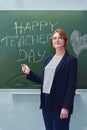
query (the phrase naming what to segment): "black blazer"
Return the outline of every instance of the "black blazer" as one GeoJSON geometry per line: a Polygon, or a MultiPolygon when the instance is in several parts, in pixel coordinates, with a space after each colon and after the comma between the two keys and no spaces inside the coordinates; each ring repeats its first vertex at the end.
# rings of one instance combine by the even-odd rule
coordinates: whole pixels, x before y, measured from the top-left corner
{"type": "MultiPolygon", "coordinates": [[[[67,50],[66,51],[66,52],[63,57],[59,64],[58,65],[55,72],[53,81],[50,94],[49,95],[49,99],[48,106],[50,111],[58,111],[59,114],[61,110],[61,108],[65,108],[68,109],[69,113],[72,114],[73,110],[74,97],[76,88],[77,72],[77,59],[73,56],[69,54],[67,50]]],[[[43,89],[44,72],[45,67],[49,62],[52,58],[53,56],[54,55],[50,56],[45,60],[42,76],[38,76],[32,71],[31,70],[28,76],[27,74],[27,79],[28,79],[39,84],[41,84],[41,95],[40,97],[41,101],[40,108],[43,108],[44,103],[42,91],[43,89]]]]}

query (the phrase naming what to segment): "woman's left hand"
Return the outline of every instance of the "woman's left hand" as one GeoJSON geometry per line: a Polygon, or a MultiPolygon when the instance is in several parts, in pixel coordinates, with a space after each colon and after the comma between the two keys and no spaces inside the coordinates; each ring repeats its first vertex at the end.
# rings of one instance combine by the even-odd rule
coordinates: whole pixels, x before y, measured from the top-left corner
{"type": "Polygon", "coordinates": [[[61,110],[60,117],[61,119],[68,118],[68,114],[69,114],[68,110],[66,108],[62,108],[61,110]]]}

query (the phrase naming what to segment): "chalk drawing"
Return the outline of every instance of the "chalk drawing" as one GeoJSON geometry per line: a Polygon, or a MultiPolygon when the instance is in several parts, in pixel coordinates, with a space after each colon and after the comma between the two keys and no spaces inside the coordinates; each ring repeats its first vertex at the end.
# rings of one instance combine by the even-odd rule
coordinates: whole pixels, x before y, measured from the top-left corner
{"type": "Polygon", "coordinates": [[[81,34],[78,30],[74,30],[70,36],[70,40],[72,45],[72,47],[74,51],[76,56],[78,57],[81,52],[86,49],[87,49],[87,34],[84,34],[82,37],[81,34]]]}

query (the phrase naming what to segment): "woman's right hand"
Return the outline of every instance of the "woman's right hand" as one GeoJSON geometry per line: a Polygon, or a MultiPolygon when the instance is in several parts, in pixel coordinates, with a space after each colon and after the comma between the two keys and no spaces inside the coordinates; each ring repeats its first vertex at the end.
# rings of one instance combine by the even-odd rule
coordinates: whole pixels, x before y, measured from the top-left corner
{"type": "Polygon", "coordinates": [[[22,70],[24,72],[22,73],[29,74],[30,70],[30,68],[25,64],[20,65],[22,66],[22,70]]]}

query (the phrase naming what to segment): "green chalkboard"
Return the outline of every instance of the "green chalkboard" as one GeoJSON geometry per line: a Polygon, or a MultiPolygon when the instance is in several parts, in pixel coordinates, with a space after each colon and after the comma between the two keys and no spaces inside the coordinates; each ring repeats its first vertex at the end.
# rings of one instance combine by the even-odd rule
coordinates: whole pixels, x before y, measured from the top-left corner
{"type": "Polygon", "coordinates": [[[33,10],[35,11],[0,11],[0,88],[10,89],[14,88],[19,89],[28,89],[26,88],[33,89],[38,89],[41,87],[40,86],[27,80],[25,75],[22,73],[21,68],[21,63],[25,63],[30,66],[31,69],[37,73],[40,74],[42,69],[45,58],[52,53],[54,53],[54,49],[50,46],[50,36],[53,31],[58,28],[63,28],[68,35],[68,39],[69,37],[67,48],[70,53],[78,58],[78,74],[77,85],[77,89],[87,89],[87,37],[87,11],[37,11],[33,10]]]}

